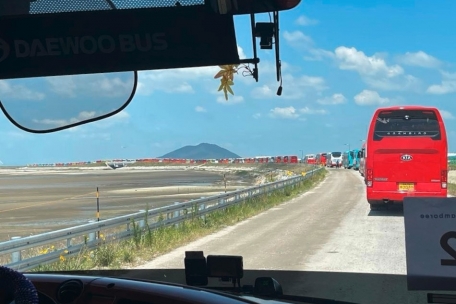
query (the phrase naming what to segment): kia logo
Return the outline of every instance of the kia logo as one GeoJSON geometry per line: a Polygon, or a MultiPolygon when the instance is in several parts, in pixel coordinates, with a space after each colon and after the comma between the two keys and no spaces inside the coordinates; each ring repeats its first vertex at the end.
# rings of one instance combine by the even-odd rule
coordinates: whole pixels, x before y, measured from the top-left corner
{"type": "Polygon", "coordinates": [[[402,161],[410,161],[414,158],[410,155],[406,154],[404,155],[402,155],[401,158],[402,161]]]}

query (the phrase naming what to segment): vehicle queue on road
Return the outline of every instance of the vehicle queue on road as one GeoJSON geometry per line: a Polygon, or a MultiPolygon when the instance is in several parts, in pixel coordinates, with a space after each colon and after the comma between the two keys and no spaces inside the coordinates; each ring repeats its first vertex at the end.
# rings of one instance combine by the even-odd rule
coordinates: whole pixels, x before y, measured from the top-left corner
{"type": "Polygon", "coordinates": [[[366,187],[366,197],[371,209],[375,210],[388,204],[402,204],[405,197],[410,196],[433,197],[447,197],[448,163],[448,147],[446,131],[442,117],[438,109],[433,107],[419,106],[394,106],[376,109],[371,119],[367,136],[360,148],[342,152],[327,152],[315,154],[315,162],[323,166],[336,167],[341,164],[343,168],[358,170],[364,180],[366,187]]]}

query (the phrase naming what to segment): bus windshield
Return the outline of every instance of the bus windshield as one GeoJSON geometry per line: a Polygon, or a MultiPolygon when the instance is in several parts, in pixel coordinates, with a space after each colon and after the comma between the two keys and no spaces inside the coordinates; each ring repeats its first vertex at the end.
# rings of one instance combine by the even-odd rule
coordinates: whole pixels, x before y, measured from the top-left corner
{"type": "Polygon", "coordinates": [[[331,153],[332,157],[340,157],[342,153],[340,152],[333,152],[331,153]]]}
{"type": "Polygon", "coordinates": [[[389,110],[389,111],[381,111],[376,119],[373,137],[374,142],[381,140],[385,137],[429,137],[435,140],[440,140],[441,138],[440,126],[435,112],[427,110],[389,110]]]}

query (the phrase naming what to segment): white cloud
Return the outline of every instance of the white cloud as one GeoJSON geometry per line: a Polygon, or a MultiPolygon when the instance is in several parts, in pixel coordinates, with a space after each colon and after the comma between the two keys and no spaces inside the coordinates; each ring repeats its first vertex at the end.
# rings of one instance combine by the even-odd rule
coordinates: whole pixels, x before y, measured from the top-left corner
{"type": "MultiPolygon", "coordinates": [[[[100,132],[99,129],[103,130],[111,128],[115,125],[120,124],[124,124],[128,123],[130,118],[130,114],[124,110],[114,115],[102,120],[97,121],[89,124],[85,124],[62,131],[65,136],[68,137],[77,135],[81,138],[97,138],[105,140],[111,140],[111,133],[107,132],[100,132]]],[[[59,123],[56,119],[55,121],[47,121],[50,123],[59,123]]],[[[65,123],[69,120],[60,120],[59,124],[64,121],[65,123]]],[[[83,116],[83,114],[78,116],[83,116]]]]}
{"type": "MultiPolygon", "coordinates": [[[[206,80],[214,82],[214,77],[220,69],[218,66],[212,66],[208,67],[184,68],[162,70],[146,71],[139,71],[138,94],[145,95],[149,95],[156,91],[161,91],[167,93],[184,93],[186,94],[195,92],[191,83],[192,82],[198,83],[202,80],[206,80]]],[[[213,87],[219,87],[216,82],[213,87]]]]}
{"type": "Polygon", "coordinates": [[[43,100],[45,96],[43,93],[31,90],[26,87],[22,85],[17,85],[13,84],[6,80],[0,80],[0,91],[1,97],[4,102],[9,100],[9,98],[13,99],[32,100],[43,100]]]}
{"type": "Polygon", "coordinates": [[[336,93],[329,97],[321,98],[323,99],[318,99],[317,102],[324,105],[332,105],[341,104],[345,103],[347,99],[346,99],[344,95],[340,93],[336,93]]]}
{"type": "Polygon", "coordinates": [[[369,105],[382,105],[390,102],[391,101],[387,98],[383,98],[377,93],[379,92],[368,90],[363,90],[363,91],[354,97],[355,103],[362,106],[369,105]]]}
{"type": "Polygon", "coordinates": [[[456,92],[456,73],[450,73],[442,71],[441,73],[442,75],[443,80],[442,80],[441,84],[437,85],[437,84],[432,85],[427,88],[427,93],[434,94],[438,94],[438,95],[451,93],[456,92]]]}
{"type": "MultiPolygon", "coordinates": [[[[280,98],[285,99],[299,99],[305,96],[308,92],[313,91],[322,91],[327,89],[325,81],[322,77],[319,77],[303,75],[295,78],[292,74],[285,74],[282,76],[283,82],[283,87],[282,94],[280,98]]],[[[260,87],[256,87],[253,89],[251,94],[253,98],[260,99],[273,98],[278,95],[276,95],[279,84],[271,82],[260,87]]]]}
{"type": "Polygon", "coordinates": [[[258,119],[261,118],[262,114],[261,116],[261,113],[256,113],[252,116],[254,119],[258,119]]]}
{"type": "Polygon", "coordinates": [[[83,95],[96,96],[100,96],[112,98],[117,97],[121,97],[123,101],[127,101],[133,89],[134,81],[133,72],[124,72],[126,73],[92,74],[59,76],[47,77],[46,80],[53,93],[67,97],[74,97],[83,95]]]}
{"type": "Polygon", "coordinates": [[[451,120],[455,118],[451,112],[444,110],[439,110],[440,113],[444,119],[446,119],[451,120]]]}
{"type": "Polygon", "coordinates": [[[336,48],[335,53],[336,57],[339,62],[339,68],[345,70],[353,70],[358,72],[359,74],[367,76],[373,76],[380,75],[388,77],[394,77],[400,75],[404,73],[403,68],[397,65],[388,66],[384,59],[376,57],[375,55],[371,57],[365,55],[364,52],[360,51],[353,47],[349,48],[343,46],[336,48]]]}
{"type": "Polygon", "coordinates": [[[327,114],[327,111],[323,109],[317,109],[319,110],[311,109],[308,107],[303,107],[305,108],[301,108],[299,111],[304,114],[327,114]]]}
{"type": "Polygon", "coordinates": [[[73,120],[73,118],[68,120],[62,119],[40,119],[42,120],[35,119],[31,120],[35,123],[46,125],[50,125],[53,127],[61,127],[69,124],[78,122],[78,120],[76,121],[73,120]]]}
{"type": "MultiPolygon", "coordinates": [[[[316,114],[327,114],[327,111],[323,109],[318,109],[318,110],[307,108],[309,107],[302,108],[298,110],[296,109],[292,106],[288,107],[277,107],[273,109],[270,110],[269,116],[273,118],[290,119],[297,119],[301,121],[306,121],[307,119],[306,118],[301,116],[300,113],[303,114],[311,114],[309,115],[316,114]]],[[[257,119],[262,115],[258,113],[253,116],[253,117],[257,119]]]]}
{"type": "Polygon", "coordinates": [[[416,89],[419,84],[419,80],[415,77],[411,75],[405,75],[402,67],[398,65],[388,65],[383,57],[375,53],[373,56],[366,56],[363,51],[359,51],[353,47],[349,48],[342,46],[335,49],[335,57],[340,69],[356,71],[362,78],[364,82],[377,89],[386,90],[401,90],[416,89]]]}
{"type": "Polygon", "coordinates": [[[371,77],[363,77],[364,82],[374,88],[379,90],[390,91],[403,91],[407,90],[416,91],[421,87],[421,81],[417,78],[411,75],[403,75],[403,76],[392,78],[381,77],[377,78],[371,77]]]}
{"type": "Polygon", "coordinates": [[[214,75],[218,72],[219,67],[214,67],[209,67],[185,68],[174,69],[143,71],[138,71],[138,81],[137,94],[144,95],[149,95],[156,91],[161,91],[167,93],[182,93],[186,94],[195,92],[192,86],[188,82],[206,78],[209,79],[213,79],[214,75]]]}
{"type": "Polygon", "coordinates": [[[229,94],[228,99],[229,100],[226,100],[224,94],[222,93],[223,96],[218,96],[217,98],[217,102],[222,104],[229,105],[240,103],[244,101],[244,100],[243,96],[235,95],[234,96],[229,94]]]}
{"type": "Polygon", "coordinates": [[[207,112],[207,111],[204,107],[198,106],[196,106],[195,109],[196,112],[207,112]]]}
{"type": "Polygon", "coordinates": [[[81,125],[67,129],[61,132],[77,133],[80,134],[84,133],[86,125],[81,125]]]}
{"type": "MultiPolygon", "coordinates": [[[[220,69],[218,66],[211,66],[207,67],[182,68],[159,70],[147,71],[142,71],[138,72],[138,83],[137,94],[142,95],[149,95],[159,91],[167,93],[180,93],[185,94],[194,93],[198,90],[194,89],[195,84],[200,84],[204,81],[209,84],[205,87],[216,92],[218,85],[217,81],[214,81],[214,77],[220,69]]],[[[241,46],[237,47],[240,59],[245,59],[246,56],[241,46]]],[[[243,78],[240,72],[239,75],[236,75],[234,80],[243,78]]]]}
{"type": "Polygon", "coordinates": [[[255,98],[259,99],[268,98],[273,98],[276,93],[276,91],[273,91],[270,87],[269,85],[263,85],[260,87],[255,87],[252,92],[252,97],[255,98]]]}
{"type": "Polygon", "coordinates": [[[298,99],[304,97],[306,93],[311,91],[318,92],[324,91],[328,88],[326,85],[325,80],[321,77],[308,76],[304,75],[299,77],[292,77],[291,75],[287,75],[288,77],[283,77],[283,89],[282,98],[287,99],[298,99]]]}
{"type": "Polygon", "coordinates": [[[79,113],[78,118],[82,120],[87,120],[95,117],[96,116],[96,112],[94,111],[83,111],[79,113]]]}
{"type": "Polygon", "coordinates": [[[416,66],[426,68],[436,68],[440,66],[441,62],[436,58],[422,51],[419,51],[414,53],[412,52],[408,52],[404,54],[406,55],[398,56],[398,61],[405,65],[416,66]]]}
{"type": "Polygon", "coordinates": [[[130,118],[130,114],[127,111],[123,110],[122,111],[118,113],[113,116],[111,116],[102,120],[100,120],[90,124],[85,126],[89,127],[93,127],[101,129],[106,129],[118,124],[125,124],[129,123],[130,118]]]}
{"type": "MultiPolygon", "coordinates": [[[[276,65],[275,61],[261,61],[259,64],[260,76],[263,75],[273,75],[275,80],[276,66],[276,65]]],[[[291,64],[291,66],[288,62],[284,61],[281,61],[281,66],[282,74],[294,72],[296,72],[300,70],[300,68],[295,65],[291,64]]]]}
{"type": "Polygon", "coordinates": [[[241,59],[246,59],[246,56],[243,50],[240,46],[237,46],[237,48],[240,60],[241,59]]]}
{"type": "Polygon", "coordinates": [[[316,47],[314,42],[311,37],[307,36],[302,32],[298,30],[292,32],[284,31],[283,37],[287,43],[291,46],[309,54],[304,56],[304,60],[309,61],[320,61],[326,58],[333,59],[335,56],[333,52],[316,47]]]}
{"type": "Polygon", "coordinates": [[[297,30],[297,31],[290,32],[288,31],[284,31],[283,38],[291,45],[297,47],[309,47],[314,44],[313,43],[312,39],[308,36],[306,35],[302,32],[297,30]]]}
{"type": "Polygon", "coordinates": [[[127,101],[132,92],[134,80],[132,74],[131,79],[123,80],[118,77],[108,78],[110,77],[100,77],[96,80],[90,84],[90,92],[99,92],[99,94],[103,96],[114,97],[125,97],[125,101],[127,101]]]}
{"type": "Polygon", "coordinates": [[[333,52],[318,48],[311,48],[307,50],[311,56],[304,56],[304,60],[309,61],[320,61],[326,58],[330,59],[334,59],[335,58],[335,54],[333,52]]]}
{"type": "Polygon", "coordinates": [[[309,18],[303,15],[302,15],[294,22],[297,24],[303,26],[315,25],[319,23],[318,20],[309,18]]]}
{"type": "Polygon", "coordinates": [[[290,106],[291,107],[286,107],[282,108],[278,107],[275,108],[270,110],[270,116],[274,118],[293,119],[295,119],[299,117],[299,115],[294,107],[290,106]]]}
{"type": "Polygon", "coordinates": [[[55,93],[59,95],[62,95],[68,97],[76,97],[77,86],[74,80],[72,75],[65,75],[67,76],[62,76],[50,77],[46,79],[50,87],[50,90],[55,93]]]}
{"type": "Polygon", "coordinates": [[[75,117],[67,119],[33,119],[32,121],[35,123],[46,125],[54,127],[60,127],[76,123],[93,118],[97,115],[95,111],[87,112],[89,111],[83,111],[79,113],[77,117],[75,117]]]}
{"type": "MultiPolygon", "coordinates": [[[[325,83],[325,80],[321,77],[303,75],[303,76],[298,77],[297,76],[296,81],[300,83],[298,86],[311,88],[315,90],[320,91],[327,89],[327,87],[325,83]]],[[[285,75],[283,81],[293,81],[294,79],[295,78],[290,75],[285,75]]]]}

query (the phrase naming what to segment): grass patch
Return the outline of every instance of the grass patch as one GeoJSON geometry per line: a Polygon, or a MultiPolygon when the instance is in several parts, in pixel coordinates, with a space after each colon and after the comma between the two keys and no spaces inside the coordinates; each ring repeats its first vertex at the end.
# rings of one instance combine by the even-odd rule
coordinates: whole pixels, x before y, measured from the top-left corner
{"type": "Polygon", "coordinates": [[[241,171],[237,171],[236,170],[235,175],[243,177],[251,175],[250,174],[250,172],[245,170],[239,170],[241,171]]]}
{"type": "Polygon", "coordinates": [[[84,248],[78,255],[67,258],[61,256],[59,262],[37,267],[30,271],[62,271],[96,269],[110,269],[127,268],[145,263],[160,255],[221,229],[247,219],[264,211],[296,197],[314,187],[324,179],[327,173],[325,169],[316,173],[310,178],[297,184],[272,193],[245,200],[241,203],[203,216],[193,213],[189,214],[189,219],[177,225],[163,226],[158,229],[151,230],[146,223],[144,229],[140,229],[137,223],[132,222],[134,236],[130,239],[116,242],[112,241],[101,244],[95,249],[91,250],[84,248]]]}
{"type": "Polygon", "coordinates": [[[456,197],[456,184],[450,183],[448,183],[448,193],[452,195],[455,195],[456,197]]]}

